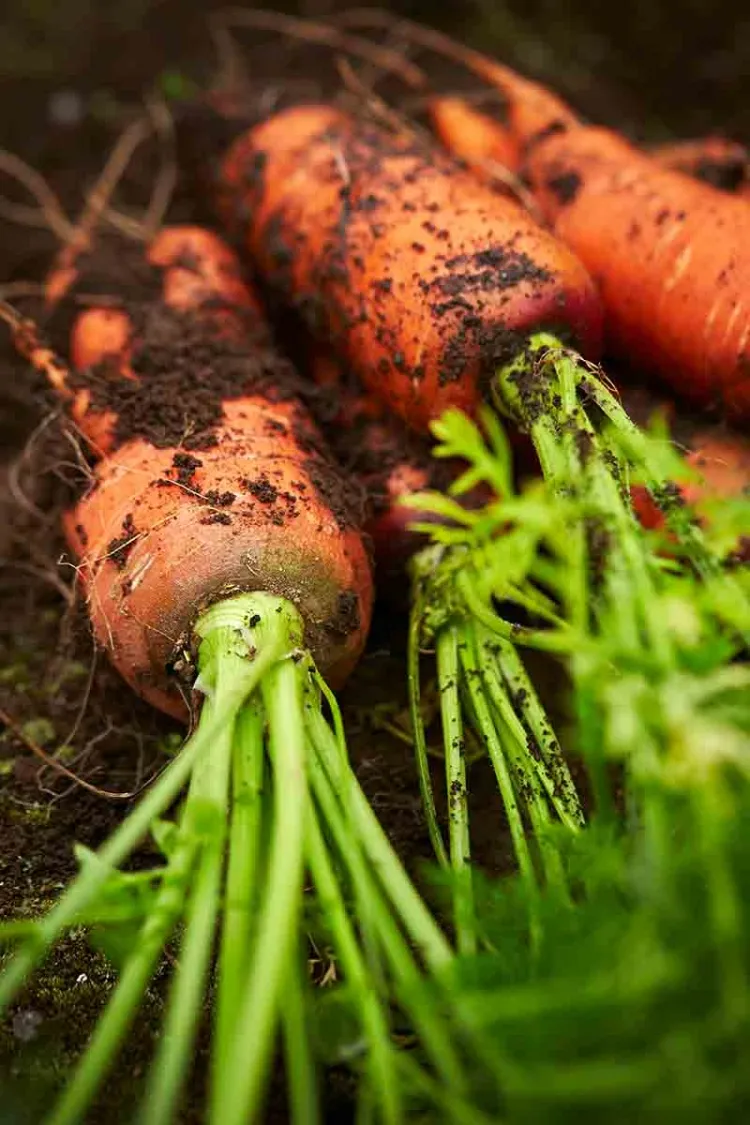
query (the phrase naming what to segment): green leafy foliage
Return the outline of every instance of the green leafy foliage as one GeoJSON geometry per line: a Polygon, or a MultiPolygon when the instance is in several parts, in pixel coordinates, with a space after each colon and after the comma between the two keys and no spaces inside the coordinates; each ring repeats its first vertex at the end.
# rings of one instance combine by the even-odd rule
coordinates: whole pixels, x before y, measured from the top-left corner
{"type": "MultiPolygon", "coordinates": [[[[750,1107],[750,833],[750,670],[740,661],[747,651],[748,571],[729,552],[750,523],[749,498],[730,503],[705,537],[687,509],[675,503],[668,483],[691,476],[662,423],[647,433],[634,427],[611,394],[564,351],[548,348],[536,367],[534,391],[548,406],[539,413],[511,371],[506,373],[507,406],[518,413],[536,444],[546,480],[514,493],[503,443],[496,476],[490,467],[498,441],[477,426],[447,414],[437,429],[440,456],[462,456],[469,464],[460,486],[504,482],[482,510],[433,534],[434,544],[414,567],[423,644],[450,627],[470,646],[483,629],[514,651],[558,639],[570,679],[578,749],[589,770],[595,816],[581,832],[553,822],[532,825],[540,850],[551,841],[557,864],[542,878],[529,878],[518,846],[519,874],[496,882],[473,872],[473,951],[465,948],[439,983],[454,1019],[476,1109],[503,1123],[741,1121],[750,1107]],[[666,504],[668,531],[645,532],[633,517],[628,490],[642,482],[666,504]],[[596,429],[586,414],[599,413],[596,429]]],[[[489,690],[505,651],[484,642],[478,672],[500,744],[508,727],[489,690]]],[[[456,896],[464,873],[445,864],[433,878],[448,902],[456,896]]],[[[466,720],[488,733],[478,714],[481,695],[470,679],[461,698],[466,720]]],[[[460,1120],[436,1098],[431,1119],[460,1120]]],[[[516,689],[508,698],[530,728],[516,689]]],[[[430,510],[447,515],[452,510],[442,498],[430,510]]]]}

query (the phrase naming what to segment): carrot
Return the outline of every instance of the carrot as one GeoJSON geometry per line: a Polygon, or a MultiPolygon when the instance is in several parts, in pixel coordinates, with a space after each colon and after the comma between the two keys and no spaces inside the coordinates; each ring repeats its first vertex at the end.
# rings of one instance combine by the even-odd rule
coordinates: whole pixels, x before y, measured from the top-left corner
{"type": "Polygon", "coordinates": [[[330,337],[336,350],[365,384],[414,428],[423,429],[450,405],[474,412],[481,399],[483,378],[520,349],[528,334],[544,326],[557,329],[595,359],[599,349],[602,313],[591,281],[572,254],[539,228],[519,205],[484,188],[449,159],[416,143],[411,136],[396,136],[328,107],[307,105],[282,111],[236,140],[220,169],[220,204],[225,216],[234,220],[255,259],[272,284],[299,308],[313,331],[330,337]]]}
{"type": "MultiPolygon", "coordinates": [[[[750,416],[750,324],[746,309],[746,294],[750,280],[750,212],[742,199],[735,199],[665,168],[611,131],[583,124],[555,95],[487,58],[454,46],[469,68],[506,96],[507,126],[501,127],[497,144],[506,149],[508,134],[523,157],[523,171],[543,215],[558,236],[574,250],[600,286],[606,317],[606,333],[611,346],[630,360],[659,374],[677,393],[700,404],[720,407],[739,420],[750,416]]],[[[497,126],[485,119],[483,152],[497,126]]],[[[452,130],[459,156],[464,141],[453,120],[452,130]]],[[[464,106],[464,118],[474,113],[464,106]]],[[[481,127],[472,116],[475,133],[481,127]]]]}
{"type": "MultiPolygon", "coordinates": [[[[171,361],[183,359],[190,332],[179,320],[185,309],[204,318],[189,342],[197,349],[218,338],[208,362],[227,365],[235,385],[228,387],[213,425],[186,445],[158,443],[136,432],[117,445],[118,407],[97,402],[95,384],[76,390],[72,409],[82,430],[107,454],[97,469],[93,487],[65,520],[69,541],[79,555],[94,632],[126,680],[153,704],[176,715],[183,713],[184,703],[164,672],[195,617],[221,590],[247,588],[250,574],[254,587],[292,598],[306,620],[308,640],[326,675],[339,684],[352,668],[364,643],[372,598],[368,565],[361,540],[346,506],[346,495],[310,419],[290,391],[287,365],[267,348],[259,364],[240,346],[230,347],[259,307],[240,280],[237,264],[228,248],[208,232],[185,228],[162,231],[149,249],[148,259],[162,273],[163,304],[174,313],[171,361]],[[188,334],[177,346],[180,329],[188,334]]],[[[128,394],[149,399],[149,326],[139,341],[131,315],[118,310],[113,333],[111,311],[95,307],[79,313],[70,332],[73,363],[103,369],[110,400],[128,394]]]]}
{"type": "MultiPolygon", "coordinates": [[[[460,97],[437,95],[428,100],[427,112],[435,133],[447,149],[488,182],[495,182],[497,165],[515,173],[523,169],[524,149],[507,123],[476,108],[460,97]]],[[[661,167],[687,174],[711,186],[739,196],[750,194],[750,155],[743,144],[718,136],[704,138],[666,143],[650,147],[647,152],[661,167]]]]}
{"type": "Polygon", "coordinates": [[[538,201],[559,235],[573,247],[599,281],[607,314],[607,331],[613,346],[632,361],[659,373],[678,393],[701,404],[719,406],[738,419],[750,417],[750,328],[745,303],[750,271],[750,212],[743,201],[731,199],[673,172],[663,171],[617,136],[603,130],[587,129],[551,137],[527,157],[527,169],[538,201]]]}
{"type": "MultiPolygon", "coordinates": [[[[66,519],[66,532],[77,553],[95,634],[120,672],[142,696],[172,715],[186,714],[179,689],[205,698],[193,735],[96,856],[80,851],[81,870],[47,915],[17,924],[20,945],[0,973],[0,1013],[5,1011],[42,957],[68,928],[126,918],[133,936],[111,996],[52,1113],[57,1125],[82,1121],[126,1036],[167,944],[176,936],[180,947],[140,1118],[149,1125],[175,1120],[207,992],[213,946],[219,934],[209,1117],[221,1125],[260,1120],[277,1037],[283,1035],[293,1100],[304,1085],[304,1120],[316,1120],[315,1053],[307,1020],[304,903],[318,914],[347,987],[347,1018],[354,1017],[367,1051],[357,1059],[368,1105],[383,1121],[403,1120],[403,1092],[390,1023],[392,1001],[382,982],[392,980],[399,1008],[423,1043],[432,1076],[439,1073],[462,1101],[462,1066],[443,1014],[422,987],[425,973],[444,972],[452,951],[387,840],[349,765],[340,713],[310,651],[339,683],[349,671],[365,639],[372,599],[369,562],[339,477],[309,416],[296,399],[289,367],[270,346],[268,331],[229,251],[211,234],[189,227],[164,230],[150,246],[147,290],[118,292],[121,258],[108,262],[120,319],[114,332],[104,296],[84,310],[72,299],[71,349],[93,367],[71,373],[23,322],[17,335],[20,348],[76,408],[80,427],[103,438],[92,485],[66,519]],[[164,859],[136,877],[120,870],[148,831],[164,859]],[[162,819],[188,784],[175,823],[162,819]]],[[[85,257],[65,261],[65,285],[52,273],[51,303],[87,292],[85,257]]]]}

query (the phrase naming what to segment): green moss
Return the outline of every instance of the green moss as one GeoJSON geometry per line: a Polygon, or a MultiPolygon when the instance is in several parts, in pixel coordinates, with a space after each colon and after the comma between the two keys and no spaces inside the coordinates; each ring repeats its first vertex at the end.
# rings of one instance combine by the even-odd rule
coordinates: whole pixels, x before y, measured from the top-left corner
{"type": "MultiPolygon", "coordinates": [[[[16,1007],[14,1015],[0,1027],[0,1072],[5,1076],[1,1120],[23,1125],[39,1121],[75,1063],[117,979],[115,971],[104,955],[92,949],[83,931],[75,930],[57,947],[16,1007]],[[25,1027],[31,1027],[28,1038],[24,1038],[25,1027]]],[[[162,1002],[157,990],[149,992],[124,1056],[108,1092],[106,1114],[111,1120],[113,1104],[123,1109],[115,1114],[115,1120],[128,1120],[127,1108],[131,1107],[141,1088],[141,1077],[153,1047],[153,1035],[162,1002]]]]}
{"type": "Polygon", "coordinates": [[[30,681],[30,677],[28,665],[25,662],[17,660],[0,669],[0,684],[5,684],[13,687],[19,690],[24,690],[28,688],[30,681]]]}
{"type": "Polygon", "coordinates": [[[49,719],[42,717],[38,717],[26,721],[21,728],[21,732],[25,738],[31,742],[43,747],[50,744],[55,738],[55,730],[53,725],[49,719]]]}
{"type": "Polygon", "coordinates": [[[34,801],[23,804],[8,804],[5,810],[6,816],[13,822],[18,823],[23,822],[29,824],[48,824],[52,813],[51,805],[34,801]]]}

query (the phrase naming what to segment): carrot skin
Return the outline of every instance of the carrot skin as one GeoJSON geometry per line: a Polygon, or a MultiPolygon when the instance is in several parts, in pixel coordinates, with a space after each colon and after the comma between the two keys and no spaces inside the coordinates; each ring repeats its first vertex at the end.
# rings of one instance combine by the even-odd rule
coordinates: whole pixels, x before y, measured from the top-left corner
{"type": "MultiPolygon", "coordinates": [[[[750,418],[750,211],[744,198],[734,198],[669,169],[606,129],[584,125],[569,111],[561,115],[559,100],[506,68],[471,56],[471,67],[507,97],[508,130],[485,118],[485,151],[494,130],[498,145],[505,145],[507,131],[523,154],[523,171],[543,215],[556,234],[574,250],[599,285],[605,310],[608,345],[630,360],[659,374],[676,393],[698,404],[723,409],[731,418],[750,418]]],[[[461,132],[453,130],[457,155],[461,156],[461,132]]]]}
{"type": "MultiPolygon", "coordinates": [[[[322,449],[320,434],[298,401],[289,394],[254,391],[249,367],[247,392],[224,400],[221,417],[204,449],[156,448],[150,439],[136,434],[121,441],[111,426],[106,454],[98,461],[92,486],[64,521],[69,544],[78,557],[94,634],[126,681],[143,697],[165,712],[184,718],[186,705],[168,668],[184,659],[193,621],[213,601],[240,590],[259,589],[291,599],[306,619],[306,640],[332,686],[340,685],[354,666],[366,638],[373,598],[369,561],[361,537],[343,502],[336,508],[337,473],[322,449]]],[[[256,316],[257,300],[240,310],[239,275],[219,269],[226,248],[209,264],[216,237],[206,232],[187,228],[163,232],[150,249],[165,270],[164,291],[184,313],[195,299],[194,314],[206,339],[239,338],[246,316],[256,316]],[[193,261],[193,277],[183,278],[186,243],[197,259],[208,258],[205,271],[193,261]],[[214,270],[213,283],[197,284],[196,277],[206,280],[214,270]],[[177,282],[168,273],[176,264],[177,282]],[[221,304],[229,293],[231,306],[221,304]]],[[[108,358],[117,379],[111,337],[94,317],[91,336],[83,331],[96,308],[82,315],[85,323],[71,334],[90,364],[108,358]]],[[[121,352],[122,376],[128,378],[132,348],[130,341],[121,352]]],[[[102,413],[91,407],[85,417],[91,425],[101,422],[102,413]]]]}
{"type": "Polygon", "coordinates": [[[282,111],[238,139],[226,155],[220,173],[220,206],[226,218],[234,221],[262,272],[301,312],[312,330],[331,340],[336,351],[364,384],[412,427],[421,430],[452,405],[474,414],[482,396],[482,380],[522,347],[527,334],[542,326],[564,331],[591,359],[599,354],[602,313],[593,283],[574,256],[545,232],[512,200],[503,200],[446,157],[328,107],[304,106],[282,111]]]}
{"type": "Polygon", "coordinates": [[[598,281],[607,313],[607,333],[613,349],[644,368],[658,372],[680,395],[702,405],[721,407],[737,419],[750,417],[750,210],[742,199],[733,199],[675,172],[660,169],[653,160],[605,129],[584,128],[548,138],[531,152],[525,165],[537,201],[558,235],[574,249],[598,281]]]}

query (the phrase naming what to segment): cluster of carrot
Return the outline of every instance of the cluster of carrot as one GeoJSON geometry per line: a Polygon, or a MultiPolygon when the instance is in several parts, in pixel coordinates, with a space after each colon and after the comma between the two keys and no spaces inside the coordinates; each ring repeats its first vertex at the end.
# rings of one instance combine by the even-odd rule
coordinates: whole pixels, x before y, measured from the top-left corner
{"type": "MultiPolygon", "coordinates": [[[[449,45],[455,56],[506,100],[502,124],[458,98],[430,95],[429,115],[447,152],[411,129],[325,103],[299,102],[238,131],[211,170],[214,209],[272,296],[300,319],[316,394],[312,394],[277,351],[262,307],[230,248],[206,229],[166,227],[146,249],[137,302],[110,269],[105,300],[85,298],[87,272],[97,271],[95,243],[62,255],[45,283],[49,313],[67,309],[69,368],[22,322],[16,331],[19,348],[50,377],[95,462],[91,486],[65,519],[96,638],[129,684],[154,706],[181,718],[205,695],[201,720],[149,816],[163,812],[213,739],[221,746],[221,770],[208,785],[205,762],[190,790],[225,811],[231,787],[261,786],[266,767],[281,791],[264,872],[272,885],[258,922],[225,908],[213,1120],[230,1125],[256,1113],[274,1032],[285,1026],[298,1120],[313,1120],[301,1018],[284,1023],[282,996],[291,979],[305,870],[329,904],[334,946],[360,1000],[359,1015],[373,1055],[369,1096],[384,1120],[400,1119],[386,997],[365,952],[376,946],[399,1002],[419,974],[403,935],[415,942],[429,971],[444,965],[450,949],[388,847],[349,771],[328,683],[342,685],[364,647],[374,599],[367,535],[382,574],[402,568],[433,525],[445,532],[415,563],[409,668],[415,740],[427,810],[434,809],[420,708],[418,650],[436,649],[450,810],[449,848],[429,815],[437,855],[463,873],[470,860],[464,743],[466,721],[490,755],[511,825],[518,863],[530,882],[562,880],[559,857],[544,844],[553,819],[578,830],[582,805],[518,649],[524,645],[570,654],[566,613],[577,627],[621,609],[624,638],[650,634],[664,538],[652,540],[639,524],[668,523],[672,548],[694,572],[721,587],[721,620],[732,636],[750,636],[750,598],[684,504],[709,491],[741,492],[750,480],[750,457],[742,439],[698,426],[689,456],[704,478],[673,488],[670,462],[634,423],[595,367],[605,347],[700,406],[717,407],[739,424],[750,416],[750,207],[744,195],[709,186],[707,167],[734,168],[734,188],[747,178],[739,149],[713,141],[695,164],[692,149],[645,154],[611,132],[584,124],[556,96],[475,53],[449,45]],[[555,600],[544,587],[544,527],[511,582],[512,476],[495,412],[523,437],[562,507],[572,496],[587,516],[569,534],[596,595],[590,607],[576,591],[555,600]],[[350,873],[354,898],[372,896],[360,911],[365,953],[345,918],[326,846],[350,873]],[[524,178],[539,215],[496,188],[489,170],[500,163],[524,178]],[[232,763],[235,745],[262,747],[267,723],[271,766],[232,763]],[[460,417],[481,418],[495,445],[488,461],[460,417]],[[345,470],[336,465],[302,399],[314,404],[345,470]],[[255,1018],[263,1029],[246,1075],[238,1080],[255,1018]],[[524,839],[528,821],[542,844],[538,861],[524,839]],[[428,439],[437,426],[443,459],[432,459],[428,439]],[[359,514],[348,472],[368,498],[359,514]],[[251,972],[241,963],[245,948],[258,960],[251,972]],[[227,1082],[241,1091],[223,1103],[227,1082]]],[[[222,881],[223,853],[196,845],[201,808],[192,804],[183,851],[173,846],[183,882],[196,870],[202,896],[190,910],[185,955],[205,980],[222,881]]],[[[6,1004],[62,927],[77,921],[150,822],[144,813],[19,954],[0,988],[6,1004]]],[[[182,976],[178,981],[146,1121],[169,1120],[187,1066],[201,990],[182,976]]],[[[55,1121],[76,1121],[132,1019],[136,987],[95,1043],[55,1121]]],[[[450,1071],[453,1059],[435,1010],[421,1002],[408,1009],[435,1074],[450,1071]]],[[[459,946],[470,951],[478,942],[467,884],[460,884],[454,919],[459,946]]],[[[177,918],[174,908],[150,945],[154,958],[130,970],[145,981],[177,918]]],[[[248,857],[230,849],[225,893],[231,900],[248,857]]],[[[239,812],[235,848],[260,847],[239,812]]],[[[413,37],[445,51],[443,39],[409,25],[413,37]]]]}

